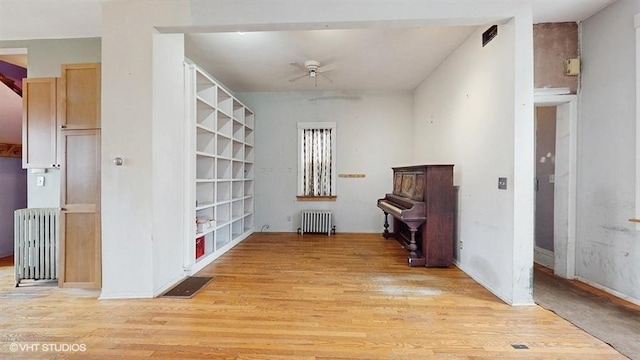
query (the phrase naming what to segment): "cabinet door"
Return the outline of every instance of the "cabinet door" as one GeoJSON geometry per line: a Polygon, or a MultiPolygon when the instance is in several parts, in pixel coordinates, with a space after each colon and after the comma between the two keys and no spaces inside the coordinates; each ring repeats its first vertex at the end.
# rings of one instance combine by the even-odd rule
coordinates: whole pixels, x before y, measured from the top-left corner
{"type": "Polygon", "coordinates": [[[52,168],[57,166],[56,147],[56,78],[26,78],[23,82],[23,124],[22,133],[23,149],[22,162],[23,168],[52,168]]]}
{"type": "Polygon", "coordinates": [[[60,269],[59,286],[66,287],[101,288],[101,246],[100,213],[100,130],[60,130],[61,185],[60,251],[60,269]]]}
{"type": "Polygon", "coordinates": [[[99,63],[90,63],[88,64],[77,64],[63,65],[62,68],[61,76],[58,82],[58,122],[61,129],[99,129],[101,116],[100,112],[101,84],[101,68],[99,63]]]}

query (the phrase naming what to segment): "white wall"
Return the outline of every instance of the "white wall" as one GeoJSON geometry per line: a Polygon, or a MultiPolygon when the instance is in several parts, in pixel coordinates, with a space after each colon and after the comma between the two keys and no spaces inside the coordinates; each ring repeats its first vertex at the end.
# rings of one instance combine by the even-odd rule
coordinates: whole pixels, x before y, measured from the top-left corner
{"type": "Polygon", "coordinates": [[[640,0],[620,0],[583,22],[581,29],[582,82],[579,101],[578,148],[576,274],[578,278],[611,291],[640,303],[640,237],[634,225],[626,220],[634,217],[636,205],[635,201],[636,163],[636,87],[635,83],[636,61],[634,15],[640,12],[640,0]]]}
{"type": "MultiPolygon", "coordinates": [[[[513,21],[499,26],[497,37],[484,48],[481,43],[481,34],[487,27],[481,27],[415,91],[414,161],[418,163],[454,163],[454,184],[459,186],[458,201],[458,223],[457,264],[463,270],[508,303],[517,304],[531,303],[531,277],[532,257],[517,249],[529,247],[529,252],[533,253],[533,236],[519,237],[515,235],[517,220],[515,209],[517,188],[532,186],[532,177],[527,181],[517,182],[515,162],[520,156],[529,161],[529,167],[533,168],[533,157],[519,155],[515,139],[521,137],[525,144],[529,144],[533,155],[532,134],[518,134],[516,122],[533,124],[533,114],[518,114],[514,97],[518,95],[518,80],[526,87],[527,76],[519,80],[516,74],[516,36],[517,24],[513,21]],[[498,177],[507,177],[508,190],[497,190],[498,177]],[[516,277],[521,273],[526,275],[521,278],[516,277]]],[[[533,205],[529,199],[522,205],[532,213],[533,205]]],[[[531,217],[528,222],[517,226],[529,227],[533,221],[531,217]]]]}
{"type": "Polygon", "coordinates": [[[401,139],[412,139],[413,97],[411,92],[350,92],[347,96],[338,92],[313,92],[279,93],[249,93],[235,94],[256,113],[255,201],[256,205],[255,225],[258,232],[265,225],[269,225],[268,231],[296,231],[300,225],[299,212],[303,209],[333,209],[336,232],[382,232],[384,219],[382,213],[376,206],[377,200],[392,190],[392,166],[409,165],[412,143],[401,139]],[[337,174],[364,174],[365,178],[337,178],[337,200],[333,202],[297,202],[297,122],[325,121],[337,122],[337,174]]]}
{"type": "Polygon", "coordinates": [[[108,2],[103,6],[102,51],[102,245],[103,282],[101,298],[151,297],[182,275],[183,201],[178,192],[183,188],[182,166],[184,139],[180,132],[184,117],[183,108],[184,98],[180,79],[183,71],[181,62],[176,65],[176,58],[183,58],[184,52],[181,37],[161,37],[153,26],[186,23],[187,2],[140,1],[135,2],[108,2]],[[123,166],[114,166],[112,161],[116,156],[124,159],[123,166]]]}

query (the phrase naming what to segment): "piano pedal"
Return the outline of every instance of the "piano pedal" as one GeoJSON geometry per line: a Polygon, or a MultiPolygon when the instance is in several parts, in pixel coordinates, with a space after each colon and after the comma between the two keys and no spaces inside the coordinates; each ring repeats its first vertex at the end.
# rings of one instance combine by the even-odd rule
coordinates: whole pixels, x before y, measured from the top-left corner
{"type": "Polygon", "coordinates": [[[414,267],[425,266],[426,264],[426,259],[423,257],[408,257],[407,260],[408,264],[410,267],[414,267]]]}

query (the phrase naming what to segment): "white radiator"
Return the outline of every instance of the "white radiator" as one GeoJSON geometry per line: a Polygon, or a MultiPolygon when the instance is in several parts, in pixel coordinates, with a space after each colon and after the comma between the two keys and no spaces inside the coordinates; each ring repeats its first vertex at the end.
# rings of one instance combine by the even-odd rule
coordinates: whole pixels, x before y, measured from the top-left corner
{"type": "Polygon", "coordinates": [[[59,208],[31,208],[15,210],[14,215],[15,222],[14,231],[14,258],[16,287],[20,284],[20,280],[56,280],[58,275],[59,229],[59,208]]]}
{"type": "Polygon", "coordinates": [[[326,233],[329,237],[333,231],[335,235],[335,226],[332,226],[332,215],[331,211],[327,210],[304,210],[301,214],[301,227],[298,232],[303,235],[305,232],[310,233],[326,233]]]}

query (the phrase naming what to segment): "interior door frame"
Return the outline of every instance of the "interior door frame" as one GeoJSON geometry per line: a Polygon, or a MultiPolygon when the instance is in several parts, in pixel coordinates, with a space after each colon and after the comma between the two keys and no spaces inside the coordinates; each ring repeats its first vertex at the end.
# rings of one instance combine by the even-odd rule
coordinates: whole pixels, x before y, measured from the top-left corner
{"type": "Polygon", "coordinates": [[[568,89],[536,89],[534,99],[534,106],[557,106],[556,135],[556,148],[554,204],[554,273],[562,278],[575,279],[576,246],[577,196],[577,113],[577,95],[568,94],[568,89]]]}

